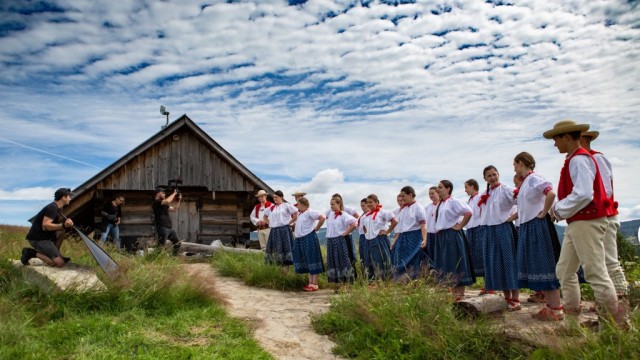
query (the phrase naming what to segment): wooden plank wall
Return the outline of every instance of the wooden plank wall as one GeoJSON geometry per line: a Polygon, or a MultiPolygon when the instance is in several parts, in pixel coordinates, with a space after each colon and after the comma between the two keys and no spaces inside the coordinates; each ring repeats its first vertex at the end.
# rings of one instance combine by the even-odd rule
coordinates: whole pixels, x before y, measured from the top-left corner
{"type": "MultiPolygon", "coordinates": [[[[180,239],[208,244],[217,239],[227,242],[243,237],[248,238],[250,229],[249,211],[251,205],[248,201],[250,192],[215,192],[215,200],[211,191],[182,190],[183,198],[180,208],[175,212],[171,212],[173,228],[177,232],[180,239]]],[[[140,237],[155,236],[152,207],[153,195],[151,191],[128,191],[122,192],[127,200],[122,208],[122,221],[120,225],[120,231],[121,237],[140,237]]],[[[95,199],[93,205],[97,228],[101,229],[101,217],[100,213],[103,203],[101,199],[95,199]]],[[[118,191],[104,191],[104,198],[109,199],[118,191]]]]}
{"type": "Polygon", "coordinates": [[[229,163],[222,159],[214,150],[194,136],[190,130],[182,129],[153,146],[143,153],[130,160],[102,181],[96,185],[96,189],[152,190],[161,185],[166,185],[169,179],[182,177],[184,186],[203,186],[212,191],[242,191],[251,192],[256,191],[255,186],[229,163]]]}

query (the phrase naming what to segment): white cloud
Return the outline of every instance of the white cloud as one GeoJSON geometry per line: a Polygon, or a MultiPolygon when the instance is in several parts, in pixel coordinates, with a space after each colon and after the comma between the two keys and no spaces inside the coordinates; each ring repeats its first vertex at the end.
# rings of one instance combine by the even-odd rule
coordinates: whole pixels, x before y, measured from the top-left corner
{"type": "Polygon", "coordinates": [[[5,191],[0,188],[0,201],[11,200],[49,200],[53,201],[53,195],[57,188],[41,187],[35,187],[33,188],[20,188],[10,191],[5,191]]]}

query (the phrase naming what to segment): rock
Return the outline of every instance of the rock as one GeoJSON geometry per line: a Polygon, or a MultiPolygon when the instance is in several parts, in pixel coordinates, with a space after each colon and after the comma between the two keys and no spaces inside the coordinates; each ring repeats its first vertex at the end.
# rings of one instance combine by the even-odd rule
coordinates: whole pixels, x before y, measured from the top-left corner
{"type": "Polygon", "coordinates": [[[30,259],[30,266],[25,266],[18,260],[11,261],[15,267],[22,268],[27,281],[38,286],[47,292],[62,291],[74,291],[78,292],[97,291],[105,290],[106,286],[99,280],[94,270],[90,268],[71,263],[67,263],[64,267],[59,268],[48,266],[38,259],[30,259]]]}

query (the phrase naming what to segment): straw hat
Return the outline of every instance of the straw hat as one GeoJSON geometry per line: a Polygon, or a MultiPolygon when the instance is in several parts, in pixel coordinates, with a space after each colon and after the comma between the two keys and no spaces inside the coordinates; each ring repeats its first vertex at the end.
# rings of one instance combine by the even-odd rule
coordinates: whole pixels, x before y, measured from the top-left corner
{"type": "Polygon", "coordinates": [[[542,136],[547,139],[552,139],[554,136],[563,134],[577,131],[581,132],[585,132],[589,129],[590,125],[586,124],[578,124],[572,120],[563,120],[556,123],[551,130],[545,131],[542,136]]]}
{"type": "Polygon", "coordinates": [[[268,196],[268,193],[267,192],[263,190],[259,190],[255,196],[256,197],[264,196],[268,196]]]}
{"type": "Polygon", "coordinates": [[[292,196],[303,196],[307,194],[306,192],[297,191],[293,193],[292,196]]]}
{"type": "Polygon", "coordinates": [[[592,142],[594,140],[599,136],[599,132],[597,131],[586,131],[582,133],[581,136],[590,137],[592,142]]]}

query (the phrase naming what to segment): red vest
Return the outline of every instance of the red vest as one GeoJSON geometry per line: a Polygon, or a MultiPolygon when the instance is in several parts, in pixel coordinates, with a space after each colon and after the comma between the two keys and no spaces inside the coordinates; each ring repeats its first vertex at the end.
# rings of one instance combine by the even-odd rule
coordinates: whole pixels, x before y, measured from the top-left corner
{"type": "Polygon", "coordinates": [[[579,211],[573,216],[567,219],[567,223],[579,220],[590,220],[614,215],[613,214],[613,207],[611,201],[607,198],[605,189],[602,181],[597,163],[590,153],[585,148],[579,148],[570,156],[566,158],[564,165],[561,171],[560,179],[558,189],[558,199],[562,200],[568,196],[573,190],[573,185],[570,174],[569,168],[569,164],[572,158],[578,155],[584,155],[589,157],[594,163],[596,170],[596,174],[593,185],[594,194],[593,199],[588,205],[579,211]]]}
{"type": "MultiPolygon", "coordinates": [[[[255,210],[255,214],[256,218],[258,216],[261,205],[261,203],[257,203],[259,204],[255,205],[254,212],[255,210]]],[[[268,201],[265,201],[265,209],[271,206],[273,204],[268,201]]],[[[260,220],[262,220],[261,218],[260,220]]]]}
{"type": "MultiPolygon", "coordinates": [[[[618,206],[618,202],[615,201],[613,189],[613,180],[611,180],[612,197],[611,195],[610,199],[613,209],[613,215],[615,216],[619,214],[618,209],[617,211],[618,206]]],[[[592,156],[596,154],[603,154],[600,152],[598,152],[594,150],[591,150],[589,151],[592,156]]]]}

